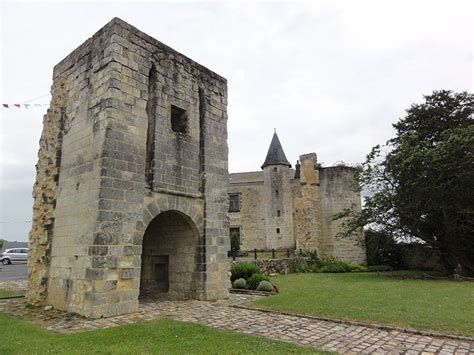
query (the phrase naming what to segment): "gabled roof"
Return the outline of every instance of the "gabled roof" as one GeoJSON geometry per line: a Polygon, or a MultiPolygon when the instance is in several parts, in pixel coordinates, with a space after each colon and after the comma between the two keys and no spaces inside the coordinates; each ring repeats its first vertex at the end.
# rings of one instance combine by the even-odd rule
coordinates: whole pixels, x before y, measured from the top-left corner
{"type": "Polygon", "coordinates": [[[266,158],[261,168],[263,169],[267,166],[272,165],[285,165],[291,168],[291,164],[288,161],[286,157],[276,132],[275,132],[272,139],[266,158]]]}

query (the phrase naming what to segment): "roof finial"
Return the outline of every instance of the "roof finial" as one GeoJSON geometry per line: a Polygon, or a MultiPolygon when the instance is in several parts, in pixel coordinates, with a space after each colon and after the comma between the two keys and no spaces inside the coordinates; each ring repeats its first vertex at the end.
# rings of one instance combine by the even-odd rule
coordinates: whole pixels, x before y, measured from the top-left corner
{"type": "Polygon", "coordinates": [[[276,135],[276,128],[274,128],[274,132],[276,135]]]}

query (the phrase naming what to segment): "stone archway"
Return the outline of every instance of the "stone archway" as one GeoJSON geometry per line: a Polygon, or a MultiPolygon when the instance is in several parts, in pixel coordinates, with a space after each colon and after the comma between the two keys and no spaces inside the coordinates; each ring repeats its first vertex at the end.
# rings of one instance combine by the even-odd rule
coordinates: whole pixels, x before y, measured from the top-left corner
{"type": "Polygon", "coordinates": [[[196,254],[199,237],[198,229],[189,216],[175,210],[169,210],[160,213],[149,223],[145,231],[143,239],[140,287],[140,295],[146,297],[162,298],[175,300],[192,298],[196,291],[195,273],[196,269],[196,254]]]}

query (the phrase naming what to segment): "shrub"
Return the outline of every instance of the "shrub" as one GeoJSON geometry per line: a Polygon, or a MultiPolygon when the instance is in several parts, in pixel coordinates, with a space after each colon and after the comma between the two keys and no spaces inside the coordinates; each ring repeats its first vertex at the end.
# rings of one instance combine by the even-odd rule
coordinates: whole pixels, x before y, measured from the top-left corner
{"type": "Polygon", "coordinates": [[[350,264],[352,273],[353,272],[367,272],[368,270],[368,268],[366,266],[358,264],[350,264]]]}
{"type": "Polygon", "coordinates": [[[236,251],[240,250],[240,238],[239,234],[234,232],[230,234],[231,249],[232,251],[236,251]]]}
{"type": "Polygon", "coordinates": [[[328,273],[339,273],[350,272],[353,268],[352,264],[349,263],[336,258],[336,257],[325,256],[320,258],[318,263],[313,264],[313,272],[328,273]]]}
{"type": "Polygon", "coordinates": [[[385,233],[368,229],[370,230],[365,231],[365,242],[367,254],[367,259],[368,265],[388,265],[394,268],[398,268],[402,266],[402,259],[403,259],[401,247],[391,236],[385,233]]]}
{"type": "Polygon", "coordinates": [[[271,292],[273,289],[273,285],[268,281],[261,281],[258,286],[257,289],[257,291],[271,292]]]}
{"type": "Polygon", "coordinates": [[[393,271],[393,269],[391,266],[385,265],[371,265],[369,266],[368,267],[368,271],[373,272],[382,272],[393,271]]]}
{"type": "Polygon", "coordinates": [[[350,272],[351,270],[351,266],[346,263],[330,263],[332,264],[327,264],[322,266],[318,268],[318,272],[323,273],[341,273],[350,272]]]}
{"type": "Polygon", "coordinates": [[[269,281],[269,278],[264,275],[260,273],[255,273],[257,274],[253,274],[250,278],[247,279],[247,288],[253,290],[254,290],[257,288],[261,281],[269,281]]]}
{"type": "Polygon", "coordinates": [[[245,262],[238,262],[231,265],[231,281],[234,281],[240,278],[246,279],[247,280],[253,275],[257,273],[261,273],[261,272],[260,268],[256,265],[251,263],[245,262]]]}
{"type": "Polygon", "coordinates": [[[240,279],[235,280],[233,284],[233,287],[236,289],[245,289],[246,287],[246,280],[242,278],[238,278],[240,279]]]}
{"type": "Polygon", "coordinates": [[[293,272],[298,273],[304,273],[311,272],[311,269],[309,265],[305,263],[303,263],[297,262],[294,267],[293,272]]]}

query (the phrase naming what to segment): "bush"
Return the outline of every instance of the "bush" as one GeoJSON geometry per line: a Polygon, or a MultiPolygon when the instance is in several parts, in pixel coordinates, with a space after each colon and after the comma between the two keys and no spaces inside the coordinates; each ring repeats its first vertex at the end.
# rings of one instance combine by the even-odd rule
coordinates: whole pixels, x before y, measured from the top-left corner
{"type": "Polygon", "coordinates": [[[238,233],[231,233],[230,236],[231,249],[232,251],[236,251],[240,250],[240,237],[238,233]]]}
{"type": "Polygon", "coordinates": [[[269,292],[273,291],[273,285],[268,281],[261,281],[258,286],[256,290],[259,291],[269,292]]]}
{"type": "Polygon", "coordinates": [[[269,281],[269,278],[264,275],[260,273],[255,273],[257,274],[253,274],[250,278],[247,279],[247,288],[253,290],[257,289],[257,288],[261,281],[269,281]]]}
{"type": "Polygon", "coordinates": [[[297,263],[294,268],[294,272],[299,273],[313,272],[316,273],[332,273],[355,272],[365,272],[369,270],[363,265],[349,263],[341,260],[335,257],[330,256],[326,256],[318,257],[315,252],[305,252],[305,256],[309,258],[308,263],[297,263]]]}
{"type": "Polygon", "coordinates": [[[246,280],[242,278],[238,278],[240,279],[235,280],[233,284],[233,288],[238,289],[245,289],[246,287],[246,280]]]}
{"type": "Polygon", "coordinates": [[[402,265],[402,253],[401,246],[389,235],[385,233],[368,229],[370,230],[365,231],[365,242],[367,254],[367,259],[368,265],[388,265],[394,268],[400,268],[402,265]]]}
{"type": "Polygon", "coordinates": [[[382,272],[393,271],[393,269],[391,266],[385,265],[371,265],[369,266],[368,267],[368,271],[373,272],[382,272]]]}
{"type": "Polygon", "coordinates": [[[367,272],[368,270],[368,268],[366,266],[358,264],[350,264],[352,273],[353,272],[367,272]]]}
{"type": "Polygon", "coordinates": [[[341,263],[333,263],[324,265],[318,268],[318,272],[323,273],[341,273],[350,272],[351,268],[349,264],[343,262],[341,263]]]}
{"type": "Polygon", "coordinates": [[[316,263],[313,268],[313,272],[328,273],[341,273],[348,272],[352,271],[352,267],[350,263],[345,262],[334,257],[325,256],[319,259],[319,263],[316,263]]]}
{"type": "Polygon", "coordinates": [[[296,263],[294,267],[293,272],[298,273],[304,273],[311,272],[311,269],[309,265],[305,263],[299,263],[301,262],[297,263],[296,263]]]}
{"type": "Polygon", "coordinates": [[[248,280],[251,276],[257,273],[261,273],[261,272],[260,268],[256,265],[251,263],[245,262],[238,262],[231,265],[231,281],[234,281],[241,278],[248,280]]]}

